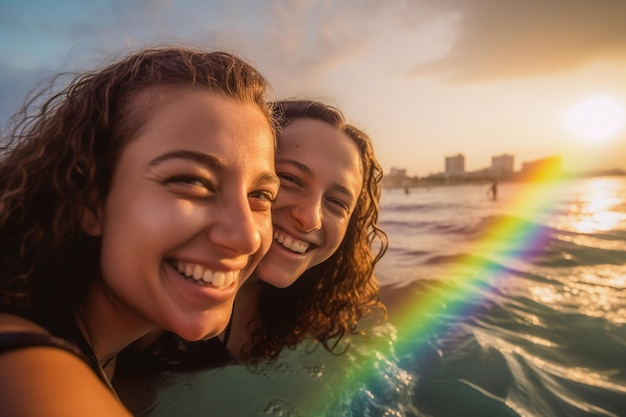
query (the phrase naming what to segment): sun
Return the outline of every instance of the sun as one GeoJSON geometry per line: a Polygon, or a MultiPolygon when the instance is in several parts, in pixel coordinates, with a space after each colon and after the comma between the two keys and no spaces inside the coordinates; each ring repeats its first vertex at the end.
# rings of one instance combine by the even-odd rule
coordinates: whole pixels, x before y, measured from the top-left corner
{"type": "Polygon", "coordinates": [[[623,103],[613,98],[603,96],[590,98],[580,102],[569,109],[565,117],[566,128],[581,142],[592,143],[605,143],[618,137],[621,132],[623,132],[626,126],[626,108],[623,103]]]}

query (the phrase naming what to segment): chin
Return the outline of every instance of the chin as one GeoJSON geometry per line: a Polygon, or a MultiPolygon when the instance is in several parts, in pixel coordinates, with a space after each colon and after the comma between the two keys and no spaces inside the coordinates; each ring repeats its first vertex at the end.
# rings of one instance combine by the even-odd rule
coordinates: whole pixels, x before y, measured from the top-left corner
{"type": "Polygon", "coordinates": [[[256,269],[256,275],[259,280],[264,282],[274,287],[279,288],[286,288],[292,285],[297,279],[301,274],[295,272],[293,273],[287,273],[283,270],[279,268],[276,272],[273,267],[269,266],[264,266],[262,265],[256,269]]]}
{"type": "Polygon", "coordinates": [[[208,328],[204,327],[200,329],[181,329],[181,331],[175,332],[179,337],[189,342],[193,342],[205,339],[210,339],[218,335],[223,332],[227,325],[227,321],[223,327],[214,327],[208,328]]]}
{"type": "Polygon", "coordinates": [[[275,283],[268,283],[271,285],[277,288],[282,289],[289,287],[295,282],[295,280],[292,280],[288,281],[282,281],[275,283]]]}
{"type": "Polygon", "coordinates": [[[283,278],[273,275],[272,277],[267,279],[263,278],[260,278],[260,280],[270,285],[280,289],[289,287],[290,286],[295,282],[297,278],[295,279],[291,276],[283,278]]]}
{"type": "Polygon", "coordinates": [[[179,326],[171,330],[174,333],[184,340],[192,342],[195,341],[212,338],[222,333],[226,328],[230,319],[232,309],[229,309],[223,312],[214,312],[208,315],[203,315],[204,319],[200,318],[197,320],[189,320],[183,323],[179,323],[179,326]]]}

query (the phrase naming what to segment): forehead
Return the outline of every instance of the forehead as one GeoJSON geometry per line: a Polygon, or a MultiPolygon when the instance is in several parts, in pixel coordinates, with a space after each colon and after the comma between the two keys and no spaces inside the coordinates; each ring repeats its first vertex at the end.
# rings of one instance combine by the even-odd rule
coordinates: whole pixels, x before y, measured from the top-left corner
{"type": "Polygon", "coordinates": [[[316,169],[315,176],[324,175],[333,177],[337,180],[342,179],[355,189],[357,195],[359,191],[362,179],[362,162],[360,152],[356,144],[344,133],[337,128],[327,123],[315,119],[304,118],[294,120],[285,127],[278,141],[277,162],[287,159],[300,162],[312,169],[316,169]]]}
{"type": "Polygon", "coordinates": [[[337,128],[325,122],[319,120],[307,118],[303,118],[294,120],[285,126],[279,138],[278,145],[278,151],[279,155],[289,152],[298,153],[305,157],[312,157],[321,149],[326,149],[326,155],[336,151],[343,157],[350,160],[345,162],[354,162],[356,160],[360,166],[360,154],[357,146],[347,135],[337,128]]]}
{"type": "Polygon", "coordinates": [[[175,88],[171,87],[153,90],[137,103],[139,112],[145,111],[144,122],[142,127],[135,137],[131,139],[123,155],[130,151],[142,155],[144,159],[151,159],[174,148],[186,149],[219,156],[226,161],[240,166],[253,165],[271,169],[274,151],[274,137],[270,122],[260,109],[254,104],[237,102],[223,95],[205,88],[175,88]],[[142,109],[141,101],[146,104],[142,109]]]}

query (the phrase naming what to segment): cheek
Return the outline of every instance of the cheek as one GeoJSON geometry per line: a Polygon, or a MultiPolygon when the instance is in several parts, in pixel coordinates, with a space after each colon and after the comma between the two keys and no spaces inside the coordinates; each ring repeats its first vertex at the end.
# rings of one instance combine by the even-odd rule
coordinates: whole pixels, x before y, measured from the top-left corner
{"type": "Polygon", "coordinates": [[[257,228],[260,238],[261,242],[261,246],[260,255],[264,255],[269,249],[272,243],[273,237],[272,216],[269,212],[267,213],[258,213],[256,221],[257,228]]]}
{"type": "Polygon", "coordinates": [[[156,247],[166,249],[165,245],[169,242],[173,242],[192,224],[195,217],[191,208],[181,204],[174,205],[170,202],[155,201],[138,196],[130,199],[111,198],[108,203],[105,211],[102,234],[103,244],[103,260],[115,262],[116,258],[120,260],[134,257],[150,255],[150,250],[156,247]]]}
{"type": "Polygon", "coordinates": [[[204,214],[200,207],[195,207],[190,201],[173,199],[166,196],[154,196],[147,193],[139,194],[130,195],[125,198],[121,196],[111,199],[105,214],[114,226],[113,228],[133,230],[138,238],[145,235],[164,233],[169,233],[181,228],[185,225],[190,225],[200,222],[204,214]]]}
{"type": "Polygon", "coordinates": [[[329,231],[327,235],[329,240],[329,243],[332,248],[332,252],[327,256],[330,256],[338,249],[346,235],[347,231],[348,223],[348,219],[344,220],[337,220],[333,225],[332,230],[329,231]]]}

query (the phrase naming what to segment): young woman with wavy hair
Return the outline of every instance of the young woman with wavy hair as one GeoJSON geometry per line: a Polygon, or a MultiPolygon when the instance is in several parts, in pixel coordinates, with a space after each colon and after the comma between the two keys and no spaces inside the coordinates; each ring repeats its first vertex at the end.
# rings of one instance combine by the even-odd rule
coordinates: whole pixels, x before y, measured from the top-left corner
{"type": "Polygon", "coordinates": [[[65,88],[49,97],[37,96],[21,113],[12,133],[4,140],[0,160],[0,392],[0,416],[128,416],[110,384],[118,353],[132,342],[157,329],[164,329],[190,341],[217,335],[227,326],[237,289],[247,279],[271,244],[271,206],[280,185],[274,171],[275,125],[271,106],[266,102],[267,82],[256,70],[232,54],[173,47],[139,50],[101,69],[76,76],[65,88]]]}
{"type": "Polygon", "coordinates": [[[281,181],[281,188],[273,207],[274,243],[236,299],[234,313],[226,344],[235,357],[247,362],[276,357],[284,347],[294,347],[306,337],[311,337],[331,352],[340,353],[347,345],[339,343],[356,329],[359,319],[367,314],[386,311],[378,299],[379,287],[373,273],[375,265],[387,249],[387,235],[377,226],[382,170],[375,156],[371,140],[363,131],[346,122],[343,115],[337,108],[313,100],[289,100],[276,103],[282,122],[275,168],[281,181]],[[257,309],[251,309],[252,300],[256,300],[257,309]]]}

